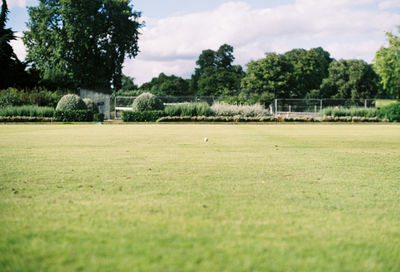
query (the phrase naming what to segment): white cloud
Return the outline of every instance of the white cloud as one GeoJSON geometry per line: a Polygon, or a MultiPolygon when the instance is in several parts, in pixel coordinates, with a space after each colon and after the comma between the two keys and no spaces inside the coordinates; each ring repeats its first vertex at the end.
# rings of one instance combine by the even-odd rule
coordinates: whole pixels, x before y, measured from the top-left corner
{"type": "Polygon", "coordinates": [[[26,54],[27,56],[26,48],[21,38],[22,38],[23,34],[22,32],[18,32],[13,34],[18,38],[12,41],[11,42],[11,46],[13,47],[15,55],[16,54],[18,58],[18,59],[22,61],[25,60],[26,54]]]}
{"type": "MultiPolygon", "coordinates": [[[[273,52],[283,53],[294,48],[303,48],[307,49],[320,46],[331,53],[332,57],[337,59],[344,58],[349,59],[360,58],[369,62],[373,60],[376,51],[380,46],[385,44],[385,31],[395,30],[395,26],[400,25],[400,13],[389,9],[399,1],[355,0],[298,0],[293,4],[261,9],[253,9],[247,2],[227,2],[213,10],[181,15],[176,15],[161,19],[143,18],[146,22],[146,26],[143,30],[139,42],[141,52],[136,59],[125,61],[123,73],[136,78],[136,84],[141,84],[150,80],[162,72],[187,77],[193,73],[196,61],[202,50],[209,48],[215,50],[222,44],[227,43],[233,45],[237,64],[245,65],[252,59],[258,59],[263,57],[265,52],[273,52]]],[[[20,59],[24,59],[26,54],[21,40],[13,41],[14,48],[20,59]]]]}
{"type": "Polygon", "coordinates": [[[294,4],[262,9],[252,9],[250,5],[245,2],[226,2],[214,10],[159,19],[145,18],[147,25],[139,42],[141,52],[136,60],[127,60],[124,72],[136,78],[139,84],[148,81],[161,72],[168,74],[189,75],[193,72],[196,60],[202,50],[210,48],[215,50],[225,42],[234,46],[237,63],[244,65],[252,59],[262,58],[265,52],[273,51],[282,53],[294,48],[309,48],[321,46],[336,58],[361,58],[367,61],[372,61],[376,50],[385,42],[384,32],[390,30],[400,23],[400,15],[394,12],[378,10],[376,0],[297,0],[294,4]],[[370,8],[375,2],[375,9],[370,8]]]}
{"type": "Polygon", "coordinates": [[[400,1],[398,0],[388,0],[384,1],[383,0],[380,4],[379,2],[379,8],[382,9],[389,9],[400,8],[400,1]]]}
{"type": "Polygon", "coordinates": [[[11,9],[15,7],[25,8],[27,6],[27,2],[30,0],[7,0],[7,5],[9,9],[11,9]]]}

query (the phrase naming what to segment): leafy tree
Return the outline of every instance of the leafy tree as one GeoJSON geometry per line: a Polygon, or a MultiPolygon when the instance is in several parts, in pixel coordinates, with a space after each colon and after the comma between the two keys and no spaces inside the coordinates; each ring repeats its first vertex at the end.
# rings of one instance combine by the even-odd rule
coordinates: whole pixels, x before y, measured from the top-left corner
{"type": "Polygon", "coordinates": [[[174,75],[168,76],[162,73],[157,77],[153,78],[150,82],[144,84],[139,88],[144,91],[149,91],[154,94],[161,96],[184,96],[193,95],[190,91],[188,81],[174,75]]]}
{"type": "Polygon", "coordinates": [[[121,81],[121,83],[122,85],[120,90],[125,91],[131,91],[138,90],[138,86],[134,83],[134,78],[127,76],[122,74],[121,81]]]}
{"type": "Polygon", "coordinates": [[[274,53],[267,53],[265,58],[255,61],[251,61],[247,66],[246,76],[242,80],[241,85],[244,91],[248,94],[258,94],[260,95],[264,93],[271,94],[276,98],[286,98],[295,97],[298,95],[293,91],[294,77],[294,65],[288,60],[287,56],[274,53]]]}
{"type": "Polygon", "coordinates": [[[25,71],[26,65],[19,60],[14,52],[10,42],[16,39],[14,33],[10,28],[6,28],[7,16],[9,11],[5,0],[2,0],[2,3],[0,17],[0,88],[4,89],[10,87],[26,87],[26,85],[29,85],[29,79],[27,74],[25,71]]]}
{"type": "Polygon", "coordinates": [[[335,98],[358,99],[372,98],[376,97],[378,90],[378,78],[371,65],[362,60],[339,60],[330,64],[329,71],[329,77],[323,80],[320,90],[320,94],[325,98],[335,98]]]}
{"type": "Polygon", "coordinates": [[[293,64],[294,69],[293,74],[294,78],[293,93],[296,98],[304,98],[310,90],[320,89],[319,88],[324,78],[328,77],[328,71],[329,65],[332,61],[329,52],[325,51],[320,47],[309,50],[301,49],[294,49],[286,53],[285,54],[289,62],[293,64]]]}
{"type": "Polygon", "coordinates": [[[233,53],[233,47],[224,43],[217,51],[215,51],[208,49],[203,51],[196,63],[198,67],[195,70],[194,75],[193,73],[190,87],[192,91],[200,95],[231,95],[236,94],[240,88],[240,81],[244,74],[242,67],[238,65],[233,65],[234,58],[233,53]]]}
{"type": "Polygon", "coordinates": [[[40,0],[39,6],[27,8],[30,18],[27,24],[29,30],[24,33],[24,42],[27,47],[27,60],[31,61],[40,72],[42,77],[46,81],[82,87],[109,90],[112,85],[117,90],[121,88],[122,70],[122,65],[126,56],[131,58],[137,56],[139,30],[142,25],[137,21],[140,16],[138,12],[134,11],[128,0],[40,0]]]}
{"type": "MultiPolygon", "coordinates": [[[[400,37],[396,36],[391,32],[386,33],[389,44],[389,47],[381,47],[376,53],[374,66],[375,70],[380,77],[380,81],[383,86],[385,93],[388,97],[400,99],[400,37]]],[[[400,25],[399,28],[399,33],[400,31],[400,25]]]]}

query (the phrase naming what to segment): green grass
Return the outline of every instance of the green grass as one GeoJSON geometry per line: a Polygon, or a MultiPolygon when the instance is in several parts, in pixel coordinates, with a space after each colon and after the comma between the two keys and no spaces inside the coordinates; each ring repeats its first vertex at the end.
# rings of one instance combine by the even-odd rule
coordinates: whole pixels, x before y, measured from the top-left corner
{"type": "Polygon", "coordinates": [[[343,108],[327,107],[328,108],[324,108],[321,112],[321,115],[336,117],[347,117],[345,116],[354,117],[365,117],[370,118],[379,117],[379,113],[378,109],[374,108],[354,107],[347,108],[343,108]]]}
{"type": "Polygon", "coordinates": [[[50,107],[41,107],[34,105],[25,105],[21,106],[12,106],[1,108],[0,109],[0,116],[5,117],[53,117],[55,112],[55,109],[50,107]]]}
{"type": "Polygon", "coordinates": [[[400,271],[400,125],[162,125],[0,125],[0,271],[400,271]],[[210,138],[207,143],[203,141],[204,136],[210,138]]]}

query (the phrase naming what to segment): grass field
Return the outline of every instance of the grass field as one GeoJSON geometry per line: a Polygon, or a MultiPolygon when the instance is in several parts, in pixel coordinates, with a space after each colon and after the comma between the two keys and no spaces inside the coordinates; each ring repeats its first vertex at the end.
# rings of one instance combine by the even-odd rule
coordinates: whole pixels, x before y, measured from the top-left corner
{"type": "Polygon", "coordinates": [[[400,271],[400,125],[185,125],[159,125],[0,125],[0,271],[400,271]],[[207,136],[210,142],[202,141],[207,136]]]}

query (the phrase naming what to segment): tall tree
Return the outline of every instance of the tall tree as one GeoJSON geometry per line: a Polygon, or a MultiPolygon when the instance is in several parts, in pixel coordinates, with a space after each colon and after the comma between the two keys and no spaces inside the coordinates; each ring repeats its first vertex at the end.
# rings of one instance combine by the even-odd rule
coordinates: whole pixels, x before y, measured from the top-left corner
{"type": "Polygon", "coordinates": [[[188,81],[180,77],[174,75],[168,76],[162,73],[157,77],[153,78],[150,82],[145,83],[139,88],[143,91],[149,91],[154,94],[158,95],[167,96],[171,95],[172,96],[185,96],[194,95],[190,91],[188,81]]]}
{"type": "Polygon", "coordinates": [[[134,78],[127,76],[123,74],[121,80],[122,85],[120,90],[125,91],[133,91],[138,89],[138,87],[134,82],[134,78]]]}
{"type": "Polygon", "coordinates": [[[339,60],[330,64],[329,71],[329,77],[324,79],[320,89],[321,95],[324,98],[334,98],[357,99],[375,98],[378,91],[378,78],[371,65],[362,60],[339,60]]]}
{"type": "Polygon", "coordinates": [[[293,64],[294,69],[293,73],[294,77],[294,86],[293,86],[296,99],[297,98],[304,98],[309,91],[313,90],[318,89],[322,82],[324,78],[328,77],[328,69],[331,62],[333,61],[330,56],[329,52],[325,51],[320,47],[309,50],[301,49],[294,49],[286,53],[285,54],[289,62],[293,64]]]}
{"type": "Polygon", "coordinates": [[[294,65],[288,60],[287,56],[274,53],[267,53],[265,58],[256,61],[252,61],[246,65],[248,68],[246,74],[241,83],[243,90],[248,94],[272,94],[276,98],[289,98],[298,96],[293,90],[294,78],[294,65]]]}
{"type": "MultiPolygon", "coordinates": [[[[386,96],[394,98],[400,99],[400,37],[395,35],[391,32],[386,33],[389,44],[389,47],[381,47],[376,53],[374,67],[377,73],[380,77],[381,82],[386,96]]],[[[400,25],[398,28],[400,33],[400,25]]]]}
{"type": "Polygon", "coordinates": [[[196,62],[197,66],[191,80],[191,91],[201,95],[232,95],[237,93],[240,88],[240,82],[244,74],[242,67],[239,65],[233,65],[234,58],[233,53],[233,47],[224,43],[217,51],[209,49],[203,51],[196,62]]]}
{"type": "Polygon", "coordinates": [[[25,70],[26,65],[20,61],[14,52],[10,42],[16,39],[14,33],[10,28],[6,28],[7,16],[9,11],[8,10],[7,2],[4,0],[2,2],[0,17],[0,88],[15,87],[25,87],[26,77],[27,76],[25,70]]]}
{"type": "Polygon", "coordinates": [[[29,30],[24,33],[24,42],[28,51],[27,60],[32,62],[40,72],[44,80],[74,86],[107,90],[112,87],[117,90],[121,88],[122,67],[125,57],[135,57],[138,52],[138,44],[139,30],[142,25],[138,20],[140,13],[133,10],[129,0],[40,0],[39,6],[27,8],[30,18],[27,25],[29,30]]]}

